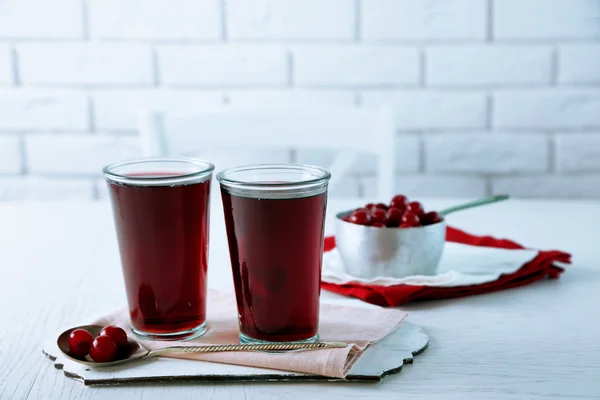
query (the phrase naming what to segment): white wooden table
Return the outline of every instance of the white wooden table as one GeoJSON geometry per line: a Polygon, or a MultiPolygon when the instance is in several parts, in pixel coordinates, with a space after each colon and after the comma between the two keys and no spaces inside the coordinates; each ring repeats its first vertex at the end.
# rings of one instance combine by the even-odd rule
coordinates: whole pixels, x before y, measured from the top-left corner
{"type": "MultiPolygon", "coordinates": [[[[67,378],[42,356],[39,345],[47,335],[64,325],[81,321],[87,315],[100,313],[126,304],[110,207],[106,202],[3,204],[0,209],[0,399],[74,398],[147,399],[318,399],[323,398],[494,399],[600,398],[600,213],[600,202],[512,201],[456,214],[449,218],[450,223],[474,233],[490,233],[511,238],[528,246],[569,251],[574,255],[574,265],[557,281],[543,281],[528,287],[481,296],[406,306],[410,321],[422,326],[431,337],[430,347],[399,375],[391,377],[378,384],[195,384],[134,386],[113,388],[89,388],[67,378]]],[[[213,202],[211,222],[210,287],[233,290],[220,204],[213,202]]],[[[332,232],[331,218],[335,212],[365,202],[333,200],[329,201],[328,232],[332,232]]],[[[429,208],[453,204],[457,199],[424,201],[429,208]]],[[[323,298],[340,297],[324,291],[323,298]]]]}

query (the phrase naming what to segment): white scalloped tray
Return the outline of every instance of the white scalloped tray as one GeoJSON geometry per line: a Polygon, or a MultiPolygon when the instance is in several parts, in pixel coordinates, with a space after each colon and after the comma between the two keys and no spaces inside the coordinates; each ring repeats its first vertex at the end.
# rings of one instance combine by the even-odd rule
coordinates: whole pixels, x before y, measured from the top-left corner
{"type": "Polygon", "coordinates": [[[64,371],[65,376],[82,382],[87,386],[103,386],[152,383],[191,382],[229,382],[252,381],[278,382],[283,381],[320,381],[343,382],[377,382],[387,376],[399,373],[405,363],[413,363],[413,358],[427,348],[429,339],[421,328],[409,322],[403,322],[394,332],[368,349],[355,364],[345,379],[327,377],[243,366],[159,357],[104,369],[95,370],[69,360],[61,356],[54,341],[43,347],[44,354],[54,362],[55,367],[64,371]]]}

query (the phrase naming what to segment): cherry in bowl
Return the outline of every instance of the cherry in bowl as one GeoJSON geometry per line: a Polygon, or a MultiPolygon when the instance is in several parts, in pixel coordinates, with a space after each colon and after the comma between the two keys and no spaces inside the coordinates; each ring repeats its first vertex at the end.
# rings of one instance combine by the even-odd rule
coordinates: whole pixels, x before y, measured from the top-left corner
{"type": "Polygon", "coordinates": [[[361,207],[344,216],[340,217],[343,221],[359,225],[381,228],[384,227],[392,229],[397,228],[403,229],[412,228],[434,224],[443,220],[442,215],[435,211],[426,211],[421,202],[409,199],[407,195],[397,194],[391,200],[389,204],[381,203],[368,203],[361,207]]]}
{"type": "Polygon", "coordinates": [[[385,209],[380,208],[376,208],[372,210],[371,211],[371,222],[372,220],[371,226],[375,225],[373,224],[375,223],[379,223],[384,225],[385,227],[385,222],[387,218],[387,213],[385,209]]]}
{"type": "Polygon", "coordinates": [[[349,222],[360,225],[369,225],[371,222],[371,215],[369,211],[364,209],[356,209],[349,217],[349,222]]]}

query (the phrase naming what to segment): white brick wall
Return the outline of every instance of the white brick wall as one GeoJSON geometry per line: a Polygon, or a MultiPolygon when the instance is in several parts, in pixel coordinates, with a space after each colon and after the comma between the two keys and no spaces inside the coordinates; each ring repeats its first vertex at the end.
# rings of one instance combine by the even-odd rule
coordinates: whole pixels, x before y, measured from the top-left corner
{"type": "Polygon", "coordinates": [[[571,84],[600,84],[600,44],[593,45],[587,44],[582,44],[578,45],[569,45],[561,46],[559,50],[559,74],[558,78],[560,83],[571,84]]]}
{"type": "Polygon", "coordinates": [[[211,160],[218,169],[223,169],[244,164],[271,163],[287,163],[291,161],[290,157],[291,149],[281,148],[277,148],[261,149],[257,148],[245,149],[236,152],[231,150],[231,148],[212,148],[196,153],[188,154],[203,159],[211,160]]]}
{"type": "Polygon", "coordinates": [[[495,0],[494,5],[494,37],[500,39],[520,39],[537,38],[566,39],[589,38],[600,38],[600,6],[596,0],[495,0]]]}
{"type": "Polygon", "coordinates": [[[13,82],[13,72],[11,54],[11,50],[9,46],[4,45],[0,44],[0,85],[8,84],[13,82]]]}
{"type": "Polygon", "coordinates": [[[154,109],[165,110],[187,108],[215,107],[221,105],[223,101],[223,92],[214,91],[179,90],[165,89],[156,90],[147,89],[139,90],[96,90],[91,95],[93,103],[96,129],[100,131],[122,131],[126,130],[135,131],[138,123],[137,119],[139,111],[154,109]]]}
{"type": "MultiPolygon", "coordinates": [[[[402,135],[396,137],[395,149],[396,153],[396,172],[417,172],[419,169],[420,155],[420,143],[419,138],[413,135],[402,135]]],[[[296,161],[303,164],[316,165],[326,168],[328,168],[335,159],[336,152],[324,150],[306,149],[298,149],[296,153],[296,161]]],[[[366,154],[361,156],[354,165],[352,170],[356,175],[374,174],[376,170],[376,160],[375,156],[366,154]]]]}
{"type": "MultiPolygon", "coordinates": [[[[224,106],[339,106],[372,108],[388,102],[393,108],[397,133],[396,164],[397,190],[413,196],[481,196],[498,192],[527,197],[600,197],[600,0],[45,0],[0,0],[0,201],[25,199],[100,198],[106,193],[100,171],[105,164],[139,155],[136,112],[141,109],[191,110],[224,106]]],[[[312,149],[206,149],[200,155],[211,159],[220,168],[240,163],[296,161],[328,166],[334,153],[312,149]]],[[[332,195],[363,197],[375,189],[375,159],[363,155],[332,195]]],[[[345,132],[330,132],[343,142],[345,132]]]]}
{"type": "Polygon", "coordinates": [[[532,46],[482,45],[474,46],[455,46],[433,47],[427,49],[427,83],[432,86],[447,86],[508,85],[549,84],[552,78],[552,57],[551,48],[547,46],[534,47],[532,46]]]}
{"type": "Polygon", "coordinates": [[[202,46],[179,46],[160,47],[158,50],[160,77],[160,83],[167,85],[201,85],[210,87],[219,86],[281,86],[287,84],[288,78],[287,54],[285,48],[278,46],[249,45],[223,46],[216,45],[202,46]]]}
{"type": "Polygon", "coordinates": [[[266,107],[280,106],[297,107],[308,107],[317,105],[326,106],[350,107],[356,104],[356,97],[352,91],[324,89],[320,90],[302,89],[291,90],[287,89],[280,89],[276,90],[236,90],[227,92],[226,99],[229,104],[245,107],[260,104],[266,107]]]}
{"type": "Polygon", "coordinates": [[[416,130],[480,128],[484,128],[486,123],[487,107],[486,95],[480,92],[433,91],[418,90],[409,91],[367,91],[362,93],[362,102],[364,106],[375,107],[387,102],[395,108],[396,126],[398,130],[416,130]]]}
{"type": "Polygon", "coordinates": [[[560,134],[556,136],[557,167],[559,171],[571,173],[576,172],[589,172],[600,171],[600,131],[593,133],[577,134],[573,133],[567,134],[560,134]]]}
{"type": "Polygon", "coordinates": [[[21,150],[21,141],[19,137],[15,135],[2,135],[0,138],[0,174],[20,174],[22,170],[22,165],[23,161],[21,158],[22,151],[21,150]]]}
{"type": "Polygon", "coordinates": [[[575,175],[547,176],[516,177],[493,178],[493,191],[497,193],[510,193],[516,197],[543,198],[600,198],[600,174],[594,175],[583,175],[579,176],[575,175]]]}
{"type": "Polygon", "coordinates": [[[133,138],[114,137],[91,135],[32,135],[26,138],[25,145],[26,156],[29,161],[29,170],[32,174],[45,175],[54,175],[74,177],[85,176],[95,177],[99,174],[104,166],[116,159],[125,160],[140,156],[140,150],[138,142],[133,138]]]}
{"type": "Polygon", "coordinates": [[[234,40],[259,39],[272,40],[288,39],[307,40],[350,40],[354,38],[355,32],[355,0],[305,0],[301,1],[279,0],[226,0],[227,22],[229,37],[234,40]]]}
{"type": "MultiPolygon", "coordinates": [[[[486,183],[484,178],[480,177],[430,174],[431,175],[401,175],[396,178],[395,184],[395,188],[398,193],[402,193],[412,198],[429,197],[473,197],[473,198],[485,196],[486,190],[486,183]]],[[[363,193],[373,193],[376,189],[376,183],[374,178],[369,177],[361,179],[363,193]]]]}
{"type": "Polygon", "coordinates": [[[548,137],[543,134],[494,134],[477,133],[473,134],[458,134],[454,135],[434,134],[427,137],[425,142],[426,154],[426,165],[431,172],[449,172],[488,173],[492,174],[516,172],[545,172],[548,168],[549,152],[548,137]]]}
{"type": "Polygon", "coordinates": [[[600,128],[600,90],[596,89],[585,90],[577,89],[544,89],[540,90],[525,90],[498,92],[494,94],[494,126],[501,128],[558,128],[600,128]]]}
{"type": "Polygon", "coordinates": [[[81,38],[83,34],[83,6],[81,0],[54,0],[50,1],[38,0],[1,0],[0,5],[0,37],[13,38],[37,38],[42,39],[75,38],[81,38]]]}
{"type": "Polygon", "coordinates": [[[50,179],[34,177],[17,178],[13,177],[0,177],[0,201],[48,201],[69,199],[70,200],[90,200],[94,198],[94,188],[93,183],[88,180],[63,178],[50,179]]]}
{"type": "Polygon", "coordinates": [[[382,46],[341,46],[309,46],[301,47],[293,49],[294,69],[294,83],[300,86],[378,86],[417,85],[420,80],[420,61],[416,49],[409,48],[382,46]]]}
{"type": "Polygon", "coordinates": [[[89,130],[89,118],[87,102],[85,94],[81,92],[68,90],[6,89],[0,91],[0,131],[11,130],[89,130]]]}
{"type": "Polygon", "coordinates": [[[362,38],[369,41],[416,40],[437,40],[484,39],[486,34],[486,0],[366,0],[361,3],[362,21],[362,38]]]}
{"type": "Polygon", "coordinates": [[[153,83],[152,63],[150,48],[145,45],[115,44],[111,43],[96,44],[25,44],[18,46],[17,50],[19,58],[20,77],[23,84],[30,85],[38,84],[45,85],[55,85],[59,84],[70,85],[148,85],[153,83]]]}
{"type": "Polygon", "coordinates": [[[90,22],[90,37],[95,38],[126,39],[178,39],[185,40],[194,39],[215,40],[221,37],[220,21],[221,17],[221,9],[219,0],[89,0],[90,22]]]}

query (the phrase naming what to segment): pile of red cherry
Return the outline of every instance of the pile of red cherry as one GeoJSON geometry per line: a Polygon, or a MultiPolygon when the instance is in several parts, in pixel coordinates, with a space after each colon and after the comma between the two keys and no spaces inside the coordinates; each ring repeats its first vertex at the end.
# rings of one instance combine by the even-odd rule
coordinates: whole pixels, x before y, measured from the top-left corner
{"type": "Polygon", "coordinates": [[[119,350],[123,349],[127,346],[128,340],[125,331],[119,327],[110,325],[103,328],[98,336],[94,339],[91,333],[84,329],[76,329],[71,332],[69,336],[69,343],[70,355],[76,358],[83,359],[89,354],[93,361],[98,362],[107,362],[114,361],[119,350]]]}
{"type": "Polygon", "coordinates": [[[392,198],[389,206],[383,203],[379,203],[375,204],[371,203],[367,204],[362,208],[358,208],[349,215],[342,218],[345,221],[360,225],[384,228],[384,227],[393,228],[407,228],[430,225],[442,221],[443,217],[435,211],[426,212],[421,204],[416,201],[409,201],[406,195],[398,194],[392,198]]]}

